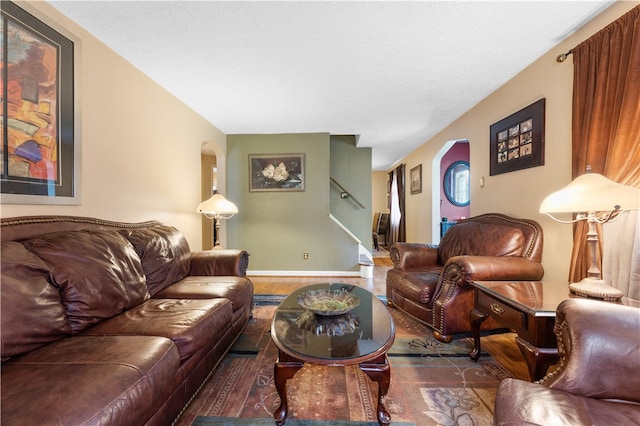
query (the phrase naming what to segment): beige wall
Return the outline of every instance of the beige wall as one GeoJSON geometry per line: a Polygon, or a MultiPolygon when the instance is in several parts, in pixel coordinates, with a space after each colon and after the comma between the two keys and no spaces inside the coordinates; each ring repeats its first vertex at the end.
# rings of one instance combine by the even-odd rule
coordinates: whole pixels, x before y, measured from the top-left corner
{"type": "MultiPolygon", "coordinates": [[[[183,230],[193,250],[201,247],[201,216],[194,211],[202,197],[200,171],[201,147],[204,142],[212,142],[223,159],[225,152],[225,135],[88,33],[44,2],[17,4],[76,42],[76,89],[79,99],[77,106],[82,154],[80,187],[81,205],[73,206],[2,204],[1,217],[28,215],[75,215],[96,217],[113,220],[138,221],[157,219],[183,230]]],[[[222,185],[224,185],[224,162],[221,163],[222,185]]]]}
{"type": "Polygon", "coordinates": [[[432,220],[439,221],[439,217],[433,217],[430,210],[432,193],[430,184],[432,172],[432,159],[447,141],[468,138],[470,145],[471,184],[471,216],[494,211],[537,220],[543,227],[545,240],[543,258],[546,279],[567,281],[572,244],[571,226],[557,223],[537,212],[543,197],[571,182],[571,106],[573,73],[572,56],[564,63],[556,63],[557,55],[565,52],[591,36],[638,4],[634,2],[617,2],[564,41],[555,47],[457,120],[404,159],[407,171],[422,163],[423,177],[423,192],[417,195],[409,195],[408,189],[406,198],[407,224],[407,240],[414,242],[432,242],[432,220]],[[493,176],[489,175],[489,126],[542,98],[546,98],[546,122],[545,165],[529,169],[493,176]],[[479,187],[481,178],[485,180],[484,188],[479,187]]]}

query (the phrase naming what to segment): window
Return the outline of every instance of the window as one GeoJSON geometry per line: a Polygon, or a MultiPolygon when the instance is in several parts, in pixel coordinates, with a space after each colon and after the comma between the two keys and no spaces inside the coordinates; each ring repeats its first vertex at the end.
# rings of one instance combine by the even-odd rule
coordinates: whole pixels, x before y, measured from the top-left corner
{"type": "Polygon", "coordinates": [[[457,161],[450,165],[445,172],[443,184],[445,196],[453,205],[461,207],[469,205],[470,201],[470,176],[469,163],[465,161],[457,161]]]}

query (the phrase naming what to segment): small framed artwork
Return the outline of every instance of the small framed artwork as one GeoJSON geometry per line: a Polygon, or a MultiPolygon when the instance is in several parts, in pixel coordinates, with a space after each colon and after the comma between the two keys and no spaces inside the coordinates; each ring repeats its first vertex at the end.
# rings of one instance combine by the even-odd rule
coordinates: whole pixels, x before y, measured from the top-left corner
{"type": "Polygon", "coordinates": [[[545,119],[545,98],[538,101],[490,126],[490,175],[495,175],[533,167],[544,165],[544,141],[545,119]]]}
{"type": "Polygon", "coordinates": [[[305,191],[305,154],[249,154],[249,192],[298,191],[305,191]]]}
{"type": "Polygon", "coordinates": [[[78,187],[80,167],[79,142],[75,129],[74,66],[74,41],[10,1],[2,1],[0,27],[6,50],[0,58],[4,81],[0,85],[0,99],[5,108],[0,112],[2,143],[0,150],[2,203],[35,204],[60,204],[75,205],[80,204],[78,187]]]}
{"type": "Polygon", "coordinates": [[[410,192],[413,196],[413,194],[417,194],[422,192],[422,168],[421,164],[410,170],[410,192]]]}

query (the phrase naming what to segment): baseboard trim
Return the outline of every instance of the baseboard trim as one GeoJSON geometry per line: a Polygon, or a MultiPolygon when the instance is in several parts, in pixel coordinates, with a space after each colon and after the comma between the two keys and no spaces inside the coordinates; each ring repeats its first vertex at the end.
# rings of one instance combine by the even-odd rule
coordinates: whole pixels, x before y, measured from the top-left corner
{"type": "Polygon", "coordinates": [[[360,271],[286,271],[264,270],[247,270],[247,276],[274,276],[297,277],[360,277],[360,271]]]}

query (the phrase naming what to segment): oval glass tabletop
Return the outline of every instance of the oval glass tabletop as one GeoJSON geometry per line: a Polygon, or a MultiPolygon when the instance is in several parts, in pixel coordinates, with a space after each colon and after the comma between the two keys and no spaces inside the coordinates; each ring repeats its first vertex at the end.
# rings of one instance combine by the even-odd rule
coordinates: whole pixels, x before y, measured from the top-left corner
{"type": "Polygon", "coordinates": [[[320,361],[339,361],[366,357],[373,354],[385,353],[393,343],[395,335],[394,325],[391,316],[386,307],[375,295],[365,289],[354,285],[339,283],[314,284],[297,290],[286,298],[277,309],[272,321],[271,334],[275,344],[280,349],[294,356],[316,359],[320,361]],[[318,315],[303,307],[298,301],[298,297],[309,291],[316,292],[326,290],[333,292],[349,292],[360,300],[356,307],[341,315],[318,315]]]}

